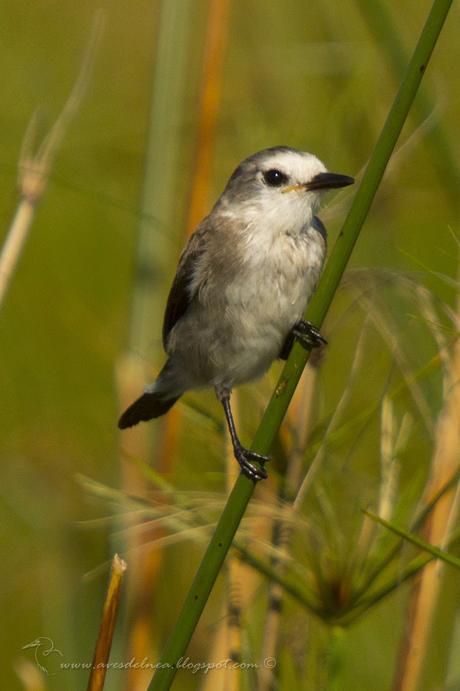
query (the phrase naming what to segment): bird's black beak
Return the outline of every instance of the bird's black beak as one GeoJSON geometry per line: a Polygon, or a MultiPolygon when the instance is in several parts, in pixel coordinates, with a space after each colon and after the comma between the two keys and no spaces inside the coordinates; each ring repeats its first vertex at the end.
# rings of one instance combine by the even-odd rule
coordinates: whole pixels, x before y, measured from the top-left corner
{"type": "Polygon", "coordinates": [[[354,178],[349,176],[330,172],[325,172],[318,174],[307,183],[305,183],[304,188],[308,191],[316,191],[325,189],[340,188],[350,185],[354,183],[354,178]]]}

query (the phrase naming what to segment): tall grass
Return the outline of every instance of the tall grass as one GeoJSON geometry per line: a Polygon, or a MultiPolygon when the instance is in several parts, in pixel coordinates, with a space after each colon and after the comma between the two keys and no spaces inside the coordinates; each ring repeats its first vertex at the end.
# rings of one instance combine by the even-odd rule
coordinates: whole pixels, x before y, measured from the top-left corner
{"type": "MultiPolygon", "coordinates": [[[[195,222],[186,220],[196,159],[193,153],[205,101],[217,117],[199,150],[206,163],[196,218],[207,211],[236,163],[251,152],[279,142],[314,152],[332,169],[352,174],[365,166],[408,58],[392,59],[390,41],[411,50],[429,4],[416,1],[366,3],[363,11],[387,11],[391,24],[379,19],[373,30],[355,0],[232,3],[224,56],[209,61],[208,82],[203,74],[204,46],[219,42],[219,32],[207,37],[207,3],[192,3],[188,41],[168,43],[185,62],[180,101],[172,103],[167,128],[181,122],[145,193],[154,195],[170,172],[161,168],[170,154],[180,159],[167,188],[175,212],[160,211],[161,199],[140,211],[154,80],[163,21],[160,1],[141,0],[127,8],[116,2],[108,3],[106,29],[82,108],[61,144],[34,227],[1,310],[2,405],[1,494],[2,539],[7,562],[1,585],[3,684],[10,689],[76,691],[86,686],[88,670],[59,671],[51,655],[46,678],[25,645],[40,633],[51,636],[66,662],[90,663],[113,545],[129,560],[127,610],[138,614],[120,617],[110,661],[123,664],[146,653],[152,665],[171,630],[202,551],[206,548],[228,495],[226,465],[222,416],[211,392],[185,395],[174,416],[142,427],[119,443],[113,389],[113,363],[129,341],[131,370],[124,374],[123,404],[132,401],[160,365],[159,332],[166,293],[185,234],[195,222]],[[151,240],[163,270],[153,288],[151,313],[147,284],[142,327],[149,332],[143,345],[134,333],[127,338],[137,282],[139,224],[151,240]],[[208,102],[204,95],[216,67],[221,80],[208,102]],[[74,472],[94,478],[73,483],[74,472]],[[119,481],[120,450],[126,475],[119,481]]],[[[187,651],[192,663],[218,662],[232,655],[259,668],[178,672],[173,688],[221,691],[257,688],[262,676],[281,689],[390,689],[396,674],[403,629],[416,619],[406,607],[412,584],[433,557],[373,522],[361,509],[382,515],[395,526],[429,539],[435,508],[451,502],[457,478],[442,484],[441,464],[432,468],[434,456],[451,433],[445,413],[453,389],[448,383],[458,331],[454,316],[457,291],[457,184],[430,132],[440,127],[450,159],[458,160],[457,114],[460,102],[456,81],[458,6],[454,5],[444,31],[419,95],[358,243],[322,328],[329,342],[319,369],[309,372],[316,386],[298,395],[275,438],[269,480],[252,496],[228,555],[229,576],[222,571],[187,651]],[[284,480],[295,475],[295,507],[284,480]],[[264,657],[274,652],[275,666],[262,668],[264,657]]],[[[5,69],[2,91],[1,215],[6,229],[16,208],[16,157],[31,111],[45,99],[53,113],[65,102],[91,18],[85,5],[63,0],[59,3],[5,3],[0,10],[3,31],[0,52],[5,69]]],[[[429,637],[407,637],[430,651],[417,682],[421,691],[437,686],[458,687],[455,617],[458,575],[445,565],[439,594],[425,587],[432,600],[430,618],[417,617],[419,633],[431,620],[429,637]]],[[[278,362],[263,381],[238,389],[239,426],[243,439],[251,439],[281,368],[278,362]]],[[[146,688],[150,669],[110,669],[105,689],[146,688]]],[[[347,213],[354,188],[320,211],[332,241],[347,213]]],[[[159,76],[164,104],[175,78],[173,70],[159,76]]],[[[453,553],[459,548],[447,524],[443,535],[453,553]]],[[[213,15],[225,8],[216,0],[213,15]]]]}
{"type": "MultiPolygon", "coordinates": [[[[372,202],[390,156],[396,143],[445,20],[451,4],[450,0],[435,0],[395,100],[376,145],[349,213],[322,276],[317,290],[307,310],[306,318],[316,325],[321,326],[339,284],[372,202]]],[[[188,645],[254,489],[254,483],[245,476],[240,475],[230,496],[190,589],[178,620],[162,657],[162,666],[155,674],[149,689],[153,691],[170,688],[177,669],[177,661],[184,655],[188,645]]],[[[268,453],[309,355],[303,352],[301,346],[296,344],[293,348],[265,414],[256,434],[252,448],[259,453],[268,453]]]]}
{"type": "MultiPolygon", "coordinates": [[[[158,288],[164,284],[171,261],[174,257],[174,246],[170,234],[172,221],[175,217],[177,200],[174,190],[178,188],[178,174],[180,162],[179,133],[184,121],[187,63],[193,26],[192,22],[193,2],[173,0],[161,3],[155,35],[155,69],[153,75],[142,193],[140,208],[136,266],[132,300],[128,350],[118,363],[117,376],[121,409],[125,409],[143,390],[146,384],[154,378],[149,362],[153,343],[160,333],[162,309],[165,297],[164,292],[158,288]]],[[[129,655],[141,660],[151,652],[155,639],[150,628],[154,604],[152,585],[157,579],[163,556],[157,551],[140,550],[138,534],[133,530],[127,533],[126,551],[131,554],[132,575],[129,580],[128,609],[130,624],[129,655]]],[[[146,488],[146,482],[132,461],[133,458],[151,459],[155,466],[167,470],[164,464],[170,462],[171,425],[166,424],[154,429],[141,426],[120,437],[124,489],[129,494],[142,494],[146,488]]],[[[146,682],[146,672],[141,668],[131,668],[128,673],[127,688],[133,691],[143,688],[146,682]]],[[[154,530],[150,538],[159,537],[158,532],[154,530]]],[[[138,523],[136,517],[130,523],[133,527],[138,523]]]]}

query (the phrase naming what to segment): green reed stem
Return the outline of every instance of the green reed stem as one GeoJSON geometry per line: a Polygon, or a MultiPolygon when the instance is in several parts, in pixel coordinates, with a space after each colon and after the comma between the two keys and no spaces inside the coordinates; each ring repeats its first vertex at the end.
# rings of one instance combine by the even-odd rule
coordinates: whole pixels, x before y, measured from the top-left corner
{"type": "MultiPolygon", "coordinates": [[[[453,0],[435,0],[380,136],[377,142],[357,193],[322,276],[317,290],[307,310],[306,318],[319,327],[323,322],[341,279],[408,113],[453,0]]],[[[183,657],[209,596],[255,487],[254,482],[240,474],[230,495],[189,591],[173,631],[166,646],[148,691],[165,691],[170,688],[178,667],[178,661],[183,657]]],[[[280,426],[309,355],[299,344],[295,344],[287,361],[255,436],[252,448],[263,455],[268,453],[280,426]]]]}

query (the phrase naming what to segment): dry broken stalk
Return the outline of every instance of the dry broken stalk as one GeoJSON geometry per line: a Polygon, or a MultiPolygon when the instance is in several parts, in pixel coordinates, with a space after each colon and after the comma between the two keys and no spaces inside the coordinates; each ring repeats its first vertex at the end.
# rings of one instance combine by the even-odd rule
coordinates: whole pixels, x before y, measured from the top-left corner
{"type": "Polygon", "coordinates": [[[103,610],[103,614],[91,668],[90,677],[88,682],[87,691],[102,691],[107,671],[107,664],[109,659],[117,615],[119,606],[121,585],[124,573],[128,564],[115,553],[112,563],[108,588],[103,610]]]}

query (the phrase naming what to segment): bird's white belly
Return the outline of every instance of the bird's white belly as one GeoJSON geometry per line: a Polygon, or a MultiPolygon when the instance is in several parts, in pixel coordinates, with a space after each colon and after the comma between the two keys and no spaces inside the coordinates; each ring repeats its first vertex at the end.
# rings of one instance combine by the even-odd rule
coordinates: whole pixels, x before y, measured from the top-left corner
{"type": "Polygon", "coordinates": [[[316,243],[312,246],[306,245],[296,250],[295,257],[273,253],[269,258],[261,256],[262,267],[250,267],[226,288],[225,301],[226,305],[223,321],[230,327],[224,330],[227,334],[231,334],[229,339],[213,356],[220,381],[215,383],[230,387],[260,377],[279,355],[285,340],[293,326],[302,316],[317,282],[324,257],[324,248],[316,243]]]}

